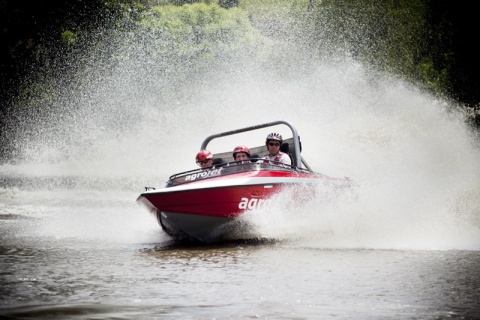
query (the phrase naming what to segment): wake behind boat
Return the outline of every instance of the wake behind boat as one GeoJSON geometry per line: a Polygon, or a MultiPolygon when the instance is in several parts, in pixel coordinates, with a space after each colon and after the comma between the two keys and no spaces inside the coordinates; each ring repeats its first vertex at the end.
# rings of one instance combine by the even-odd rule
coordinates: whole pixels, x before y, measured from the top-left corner
{"type": "MultiPolygon", "coordinates": [[[[266,146],[250,147],[251,157],[249,161],[241,163],[233,160],[232,152],[214,153],[214,166],[209,169],[196,169],[172,175],[162,189],[146,187],[146,191],[140,194],[137,201],[155,215],[162,229],[174,239],[206,243],[212,243],[239,239],[248,240],[262,238],[262,236],[256,233],[252,226],[240,218],[245,212],[260,209],[268,209],[271,197],[293,187],[299,187],[300,192],[313,193],[315,186],[322,181],[328,181],[333,188],[351,187],[352,180],[345,178],[333,178],[313,171],[301,155],[301,143],[296,128],[286,121],[276,121],[220,133],[209,136],[202,143],[200,150],[206,150],[212,140],[278,125],[285,125],[291,130],[292,137],[283,141],[280,149],[290,157],[291,165],[264,160],[257,157],[268,153],[266,146]]],[[[294,195],[288,192],[289,197],[294,195]]]]}

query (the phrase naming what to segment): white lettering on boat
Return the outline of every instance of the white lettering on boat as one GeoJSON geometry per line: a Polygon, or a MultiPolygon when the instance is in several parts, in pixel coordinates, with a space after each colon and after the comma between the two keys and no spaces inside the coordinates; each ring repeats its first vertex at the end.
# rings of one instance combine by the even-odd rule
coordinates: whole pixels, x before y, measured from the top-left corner
{"type": "Polygon", "coordinates": [[[238,208],[242,210],[251,210],[259,208],[262,208],[267,201],[266,199],[255,198],[249,199],[244,197],[243,199],[242,197],[239,203],[238,208]]]}
{"type": "Polygon", "coordinates": [[[203,171],[199,173],[192,174],[185,177],[185,181],[192,181],[198,178],[205,178],[210,177],[217,176],[221,175],[221,170],[222,172],[223,166],[222,168],[207,170],[203,171]]]}

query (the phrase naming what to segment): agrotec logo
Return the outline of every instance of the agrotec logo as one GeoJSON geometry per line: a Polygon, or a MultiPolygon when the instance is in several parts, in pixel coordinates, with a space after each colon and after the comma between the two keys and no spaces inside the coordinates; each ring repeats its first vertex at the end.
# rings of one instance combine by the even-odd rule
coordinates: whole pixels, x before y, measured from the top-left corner
{"type": "Polygon", "coordinates": [[[210,177],[217,176],[221,175],[221,170],[222,172],[223,167],[221,168],[209,170],[206,170],[202,172],[189,175],[185,177],[185,181],[192,181],[197,179],[198,178],[205,178],[210,177]]]}
{"type": "Polygon", "coordinates": [[[255,198],[247,199],[249,198],[243,197],[240,201],[238,207],[239,209],[244,210],[250,210],[259,209],[263,208],[267,203],[268,206],[269,200],[270,199],[255,198]]]}

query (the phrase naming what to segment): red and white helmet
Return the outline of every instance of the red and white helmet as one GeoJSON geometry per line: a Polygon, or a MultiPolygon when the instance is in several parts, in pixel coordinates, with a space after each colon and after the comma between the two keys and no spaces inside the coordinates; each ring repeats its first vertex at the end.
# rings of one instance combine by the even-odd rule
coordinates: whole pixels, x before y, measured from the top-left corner
{"type": "Polygon", "coordinates": [[[280,144],[283,140],[282,136],[278,133],[274,133],[276,132],[272,133],[271,133],[267,135],[266,142],[268,142],[270,140],[275,140],[280,141],[280,144]]]}
{"type": "Polygon", "coordinates": [[[236,152],[237,153],[243,152],[247,154],[250,159],[250,151],[248,147],[244,146],[238,146],[234,148],[233,153],[233,158],[235,159],[236,152]]]}
{"type": "Polygon", "coordinates": [[[208,150],[201,150],[201,151],[197,153],[196,157],[196,161],[197,163],[202,162],[208,159],[213,159],[213,157],[212,153],[208,150]]]}

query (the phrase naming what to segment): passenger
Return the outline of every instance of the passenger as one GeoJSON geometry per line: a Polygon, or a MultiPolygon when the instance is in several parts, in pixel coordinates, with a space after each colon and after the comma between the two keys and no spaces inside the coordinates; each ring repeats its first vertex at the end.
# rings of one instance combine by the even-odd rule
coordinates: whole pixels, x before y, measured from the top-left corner
{"type": "Polygon", "coordinates": [[[211,168],[214,162],[214,158],[212,153],[208,150],[202,150],[196,154],[196,163],[203,169],[207,169],[211,168]]]}
{"type": "Polygon", "coordinates": [[[248,147],[244,146],[237,146],[233,151],[233,157],[235,161],[237,161],[238,164],[246,164],[250,162],[250,151],[248,147]]]}
{"type": "Polygon", "coordinates": [[[280,150],[283,140],[282,136],[278,133],[269,133],[266,139],[266,145],[269,153],[263,157],[265,163],[269,163],[277,164],[281,163],[291,165],[291,160],[288,154],[281,152],[280,150]]]}

